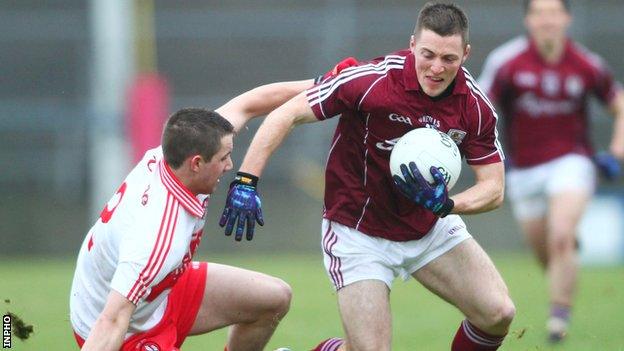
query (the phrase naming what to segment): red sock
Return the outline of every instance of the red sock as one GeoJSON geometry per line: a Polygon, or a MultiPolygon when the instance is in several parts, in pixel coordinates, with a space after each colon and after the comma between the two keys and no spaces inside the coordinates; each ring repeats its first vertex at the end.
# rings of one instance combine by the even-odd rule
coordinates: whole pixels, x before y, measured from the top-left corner
{"type": "Polygon", "coordinates": [[[337,351],[342,344],[343,346],[344,340],[340,338],[331,338],[323,341],[313,349],[310,351],[337,351]]]}
{"type": "Polygon", "coordinates": [[[484,351],[497,350],[501,344],[505,337],[506,336],[497,336],[486,333],[482,331],[473,325],[467,320],[463,320],[457,332],[453,341],[451,351],[484,351]]]}

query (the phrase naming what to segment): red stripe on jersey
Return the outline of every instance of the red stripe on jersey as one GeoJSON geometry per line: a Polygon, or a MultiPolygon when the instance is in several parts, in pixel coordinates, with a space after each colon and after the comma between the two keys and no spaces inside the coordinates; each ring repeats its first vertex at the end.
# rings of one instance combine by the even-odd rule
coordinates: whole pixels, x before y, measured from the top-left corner
{"type": "Polygon", "coordinates": [[[134,303],[138,303],[138,298],[136,298],[137,291],[142,289],[141,287],[146,285],[145,282],[147,274],[148,269],[153,265],[154,260],[160,252],[161,242],[163,235],[163,230],[166,226],[168,221],[168,216],[171,208],[172,202],[172,196],[168,194],[165,209],[163,215],[161,219],[161,223],[158,231],[158,235],[152,251],[144,268],[140,273],[138,278],[128,294],[127,298],[134,303]]]}
{"type": "Polygon", "coordinates": [[[163,183],[169,192],[172,193],[185,209],[198,218],[202,218],[204,215],[204,208],[201,203],[191,192],[186,186],[179,181],[164,160],[159,163],[161,179],[163,183]]]}
{"type": "Polygon", "coordinates": [[[88,243],[88,251],[91,251],[92,246],[94,245],[93,234],[90,234],[90,237],[88,243]]]}
{"type": "Polygon", "coordinates": [[[136,304],[142,295],[143,296],[148,286],[155,278],[165,259],[170,246],[173,235],[173,230],[177,221],[177,210],[179,206],[172,194],[168,194],[165,208],[163,214],[155,243],[146,265],[128,294],[127,297],[130,301],[136,304]],[[167,247],[164,257],[162,254],[165,247],[167,247]],[[173,226],[170,224],[173,218],[173,226]]]}
{"type": "MultiPolygon", "coordinates": [[[[171,215],[169,215],[165,226],[164,235],[161,236],[155,247],[158,251],[155,256],[152,252],[153,262],[145,267],[144,271],[142,273],[141,284],[137,286],[133,299],[137,301],[144,296],[147,291],[149,286],[155,278],[165,260],[167,251],[166,247],[170,246],[171,239],[170,230],[168,229],[171,225],[171,215]]],[[[178,207],[177,204],[172,207],[170,211],[178,207]]]]}
{"type": "Polygon", "coordinates": [[[164,251],[162,249],[157,259],[157,266],[151,269],[148,276],[149,277],[138,294],[137,299],[141,298],[147,293],[149,286],[153,282],[163,266],[172,244],[173,238],[175,232],[175,228],[177,224],[177,219],[179,210],[179,206],[176,202],[172,209],[173,212],[169,219],[168,228],[163,245],[164,251]]]}

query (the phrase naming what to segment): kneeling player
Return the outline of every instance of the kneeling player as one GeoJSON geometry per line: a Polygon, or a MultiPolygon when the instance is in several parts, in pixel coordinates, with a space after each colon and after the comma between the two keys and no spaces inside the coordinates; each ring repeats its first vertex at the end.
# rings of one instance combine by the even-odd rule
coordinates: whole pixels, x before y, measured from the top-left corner
{"type": "Polygon", "coordinates": [[[201,239],[208,196],[215,190],[221,176],[234,167],[230,157],[233,146],[233,136],[251,117],[265,114],[313,83],[309,80],[274,84],[257,88],[230,101],[215,112],[199,109],[183,109],[172,115],[165,126],[161,147],[150,150],[128,175],[88,233],[80,250],[70,296],[71,321],[77,342],[83,350],[178,350],[187,336],[205,333],[231,325],[226,350],[263,350],[281,318],[288,312],[292,290],[283,280],[260,273],[218,264],[191,261],[201,239]]]}

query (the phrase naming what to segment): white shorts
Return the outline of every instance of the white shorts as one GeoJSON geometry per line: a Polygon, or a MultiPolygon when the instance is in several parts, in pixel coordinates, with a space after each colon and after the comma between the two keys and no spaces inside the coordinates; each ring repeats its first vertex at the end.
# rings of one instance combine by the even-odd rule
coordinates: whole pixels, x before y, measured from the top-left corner
{"type": "Polygon", "coordinates": [[[367,235],[354,229],[326,219],[322,223],[322,246],[326,271],[336,290],[357,281],[373,279],[383,281],[390,289],[394,278],[399,276],[404,280],[408,280],[413,273],[433,260],[447,252],[466,239],[471,238],[462,219],[457,215],[450,215],[444,218],[439,219],[429,233],[419,240],[398,242],[367,235]]]}
{"type": "Polygon", "coordinates": [[[572,191],[592,194],[596,186],[596,170],[593,163],[587,156],[576,154],[568,154],[533,167],[518,169],[512,169],[507,172],[507,193],[512,205],[514,216],[519,220],[543,217],[546,213],[548,205],[548,197],[561,192],[572,191]]]}

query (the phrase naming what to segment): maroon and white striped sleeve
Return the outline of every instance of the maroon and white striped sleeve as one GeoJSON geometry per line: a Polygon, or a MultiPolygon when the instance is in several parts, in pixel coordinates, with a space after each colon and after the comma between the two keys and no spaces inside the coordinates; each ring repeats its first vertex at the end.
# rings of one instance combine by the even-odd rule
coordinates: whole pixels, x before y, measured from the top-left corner
{"type": "Polygon", "coordinates": [[[460,146],[468,164],[475,165],[480,165],[500,162],[504,160],[504,153],[498,136],[498,132],[496,127],[498,116],[493,105],[468,71],[464,68],[459,74],[464,74],[470,91],[467,106],[466,116],[469,127],[469,137],[460,146]]]}
{"type": "Polygon", "coordinates": [[[306,94],[308,102],[318,120],[324,120],[338,115],[348,110],[357,111],[361,100],[374,83],[378,81],[380,77],[386,76],[391,69],[401,69],[405,60],[405,56],[393,55],[389,55],[378,62],[365,64],[344,69],[340,74],[317,85],[307,90],[306,94]]]}
{"type": "Polygon", "coordinates": [[[525,36],[520,36],[505,43],[491,52],[487,57],[483,66],[481,74],[478,79],[478,84],[482,90],[493,103],[498,104],[503,103],[502,99],[511,83],[510,70],[510,63],[528,49],[529,43],[525,36]]]}
{"type": "Polygon", "coordinates": [[[623,88],[621,84],[615,80],[611,69],[601,57],[595,54],[592,54],[591,66],[594,79],[595,79],[593,91],[597,98],[601,100],[604,104],[609,105],[612,103],[617,94],[623,90],[623,88]]]}

